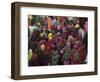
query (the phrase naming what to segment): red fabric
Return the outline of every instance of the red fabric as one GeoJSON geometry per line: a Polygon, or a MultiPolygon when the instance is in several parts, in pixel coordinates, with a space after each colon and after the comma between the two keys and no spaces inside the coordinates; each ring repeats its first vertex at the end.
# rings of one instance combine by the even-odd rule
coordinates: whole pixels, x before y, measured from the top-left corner
{"type": "Polygon", "coordinates": [[[80,61],[76,60],[76,56],[75,51],[72,51],[71,60],[71,64],[78,64],[79,62],[80,61]]]}
{"type": "Polygon", "coordinates": [[[52,47],[52,41],[54,40],[48,40],[48,42],[46,44],[46,53],[49,54],[50,54],[52,47]]]}
{"type": "Polygon", "coordinates": [[[83,63],[85,59],[87,54],[86,55],[86,51],[82,46],[80,49],[80,63],[83,63]]]}

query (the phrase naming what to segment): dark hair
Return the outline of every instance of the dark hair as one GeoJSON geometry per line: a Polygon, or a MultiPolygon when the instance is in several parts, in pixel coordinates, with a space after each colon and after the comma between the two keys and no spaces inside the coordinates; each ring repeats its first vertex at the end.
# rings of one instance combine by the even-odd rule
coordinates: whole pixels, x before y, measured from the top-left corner
{"type": "Polygon", "coordinates": [[[81,28],[85,28],[84,27],[85,22],[89,19],[87,18],[79,18],[80,22],[79,25],[80,23],[81,28]]]}

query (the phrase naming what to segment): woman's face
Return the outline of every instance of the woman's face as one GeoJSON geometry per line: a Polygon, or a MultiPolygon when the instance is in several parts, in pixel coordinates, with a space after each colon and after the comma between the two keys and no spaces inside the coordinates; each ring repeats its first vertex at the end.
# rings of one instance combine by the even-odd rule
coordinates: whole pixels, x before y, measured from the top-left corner
{"type": "Polygon", "coordinates": [[[57,30],[60,30],[60,25],[57,25],[57,30]]]}
{"type": "Polygon", "coordinates": [[[88,29],[88,22],[86,21],[84,25],[84,29],[87,33],[88,29]]]}
{"type": "Polygon", "coordinates": [[[41,50],[41,51],[45,51],[45,45],[43,44],[40,46],[41,50]]]}
{"type": "Polygon", "coordinates": [[[69,41],[68,41],[66,45],[68,46],[66,47],[70,47],[71,45],[69,41]]]}
{"type": "Polygon", "coordinates": [[[80,22],[79,18],[78,20],[77,18],[76,23],[79,24],[80,22]]]}

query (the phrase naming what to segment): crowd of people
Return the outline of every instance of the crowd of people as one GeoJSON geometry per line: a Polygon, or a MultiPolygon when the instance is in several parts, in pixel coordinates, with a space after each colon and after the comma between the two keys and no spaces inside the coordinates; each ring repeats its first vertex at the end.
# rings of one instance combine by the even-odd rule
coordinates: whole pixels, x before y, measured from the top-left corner
{"type": "Polygon", "coordinates": [[[88,19],[85,17],[80,17],[62,16],[48,16],[32,15],[28,15],[28,66],[40,66],[57,65],[66,65],[81,64],[85,64],[89,62],[87,62],[88,46],[88,19]]]}

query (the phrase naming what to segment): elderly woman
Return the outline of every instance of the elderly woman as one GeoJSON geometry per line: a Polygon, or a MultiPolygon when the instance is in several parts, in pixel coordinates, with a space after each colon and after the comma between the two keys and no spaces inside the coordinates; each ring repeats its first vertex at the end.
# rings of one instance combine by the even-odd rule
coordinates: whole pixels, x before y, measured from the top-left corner
{"type": "Polygon", "coordinates": [[[80,54],[79,49],[78,42],[77,40],[72,51],[71,58],[71,64],[79,64],[80,60],[80,54]]]}
{"type": "Polygon", "coordinates": [[[50,57],[51,55],[50,60],[51,58],[50,63],[52,65],[58,65],[59,56],[57,50],[57,48],[55,44],[54,45],[53,43],[52,48],[51,54],[50,57]]]}
{"type": "Polygon", "coordinates": [[[38,56],[39,66],[47,66],[49,62],[48,55],[46,53],[46,45],[42,43],[39,47],[40,50],[38,52],[39,55],[38,56]]]}
{"type": "Polygon", "coordinates": [[[71,51],[71,45],[69,41],[65,44],[67,45],[64,47],[63,53],[64,52],[62,57],[62,61],[64,65],[66,64],[70,64],[71,51]]]}

